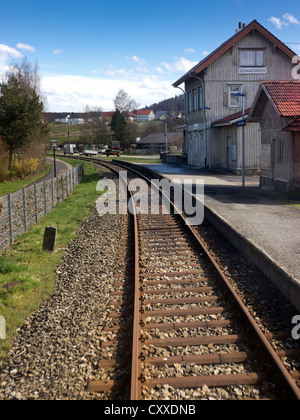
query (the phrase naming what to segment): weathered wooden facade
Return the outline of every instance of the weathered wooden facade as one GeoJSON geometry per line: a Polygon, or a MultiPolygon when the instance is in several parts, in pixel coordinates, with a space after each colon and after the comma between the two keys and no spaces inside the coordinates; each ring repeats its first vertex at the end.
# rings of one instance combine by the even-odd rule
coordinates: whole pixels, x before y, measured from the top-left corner
{"type": "MultiPolygon", "coordinates": [[[[185,82],[186,104],[186,124],[184,150],[188,158],[188,163],[205,168],[226,168],[240,173],[242,166],[242,129],[237,126],[237,122],[243,119],[243,107],[246,118],[261,82],[269,80],[292,80],[292,59],[296,54],[255,20],[248,25],[240,25],[234,36],[228,40],[172,85],[178,87],[185,82]]],[[[247,172],[252,173],[260,170],[261,140],[260,126],[255,121],[245,127],[245,166],[247,172]]]]}
{"type": "Polygon", "coordinates": [[[295,81],[291,82],[266,82],[262,83],[258,91],[249,114],[249,120],[259,122],[261,129],[262,144],[261,148],[262,152],[261,157],[261,174],[260,183],[263,188],[268,189],[274,189],[286,192],[296,189],[300,189],[300,125],[297,119],[300,115],[300,81],[295,81]]]}

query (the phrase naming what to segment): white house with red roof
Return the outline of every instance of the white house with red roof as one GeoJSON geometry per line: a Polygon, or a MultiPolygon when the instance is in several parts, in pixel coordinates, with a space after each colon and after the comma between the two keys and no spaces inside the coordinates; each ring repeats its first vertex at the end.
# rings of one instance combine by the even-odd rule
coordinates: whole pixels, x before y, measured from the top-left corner
{"type": "MultiPolygon", "coordinates": [[[[188,163],[203,168],[225,168],[240,174],[242,168],[242,129],[237,124],[245,124],[240,120],[246,120],[259,86],[263,81],[293,81],[292,72],[294,65],[291,61],[296,54],[289,48],[254,19],[249,25],[240,24],[235,34],[173,84],[174,88],[179,87],[184,91],[186,100],[186,115],[184,151],[187,155],[188,163]]],[[[261,141],[260,126],[258,122],[247,123],[244,129],[245,137],[245,163],[246,173],[252,174],[260,171],[261,141]]]]}
{"type": "Polygon", "coordinates": [[[139,110],[138,112],[137,110],[136,118],[137,122],[153,121],[155,119],[155,115],[153,111],[154,110],[139,110]]]}
{"type": "Polygon", "coordinates": [[[297,189],[300,190],[300,81],[268,81],[261,84],[249,113],[248,120],[250,121],[259,122],[261,129],[262,150],[261,161],[261,187],[268,189],[276,189],[286,192],[297,189]]]}

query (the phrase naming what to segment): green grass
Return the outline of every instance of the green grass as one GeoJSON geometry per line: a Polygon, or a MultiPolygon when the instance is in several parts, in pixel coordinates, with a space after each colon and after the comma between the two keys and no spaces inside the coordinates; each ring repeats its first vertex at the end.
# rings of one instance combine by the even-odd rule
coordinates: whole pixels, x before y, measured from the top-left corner
{"type": "Polygon", "coordinates": [[[293,191],[295,192],[291,192],[287,194],[286,195],[286,200],[284,204],[290,207],[296,207],[294,208],[300,209],[300,192],[298,191],[293,191]]]}
{"type": "MultiPolygon", "coordinates": [[[[85,174],[83,182],[75,188],[74,193],[63,202],[56,205],[55,209],[41,219],[38,224],[27,233],[19,237],[17,243],[1,254],[0,259],[0,315],[4,316],[6,321],[6,340],[0,340],[0,363],[6,357],[17,329],[28,315],[36,310],[43,301],[51,296],[55,288],[56,268],[63,256],[63,249],[75,235],[80,222],[90,214],[94,203],[100,195],[95,189],[99,178],[97,171],[90,163],[84,162],[85,174]],[[56,251],[51,254],[42,251],[44,230],[46,226],[52,226],[57,228],[56,251]]],[[[70,161],[74,166],[79,164],[75,161],[70,161]]]]}
{"type": "Polygon", "coordinates": [[[50,170],[51,166],[47,164],[46,165],[46,169],[40,174],[33,177],[29,179],[20,180],[3,182],[0,183],[0,196],[6,195],[6,194],[15,192],[24,187],[36,181],[46,175],[50,170]]]}
{"type": "Polygon", "coordinates": [[[70,137],[70,141],[79,141],[79,138],[81,130],[82,129],[80,125],[76,125],[60,124],[50,123],[52,124],[49,124],[50,129],[50,133],[51,139],[55,139],[59,141],[59,144],[67,140],[70,137]],[[69,132],[69,137],[68,136],[68,130],[69,132]]]}
{"type": "Polygon", "coordinates": [[[294,202],[287,205],[290,207],[294,207],[300,210],[300,201],[296,202],[294,202]]]}

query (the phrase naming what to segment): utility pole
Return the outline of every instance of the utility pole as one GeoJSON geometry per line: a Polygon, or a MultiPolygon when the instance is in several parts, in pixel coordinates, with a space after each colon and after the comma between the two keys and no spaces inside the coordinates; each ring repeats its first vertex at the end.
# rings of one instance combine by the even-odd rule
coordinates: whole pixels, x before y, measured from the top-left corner
{"type": "Polygon", "coordinates": [[[243,98],[242,99],[242,121],[240,122],[238,122],[238,126],[242,126],[242,185],[244,189],[246,185],[245,180],[245,127],[246,123],[245,116],[245,94],[239,93],[238,93],[234,95],[234,96],[243,98]]]}
{"type": "Polygon", "coordinates": [[[165,133],[166,149],[166,154],[168,151],[168,133],[167,122],[165,122],[165,133]]]}
{"type": "Polygon", "coordinates": [[[68,137],[69,151],[69,159],[71,159],[71,155],[70,144],[70,132],[68,129],[68,137]]]}

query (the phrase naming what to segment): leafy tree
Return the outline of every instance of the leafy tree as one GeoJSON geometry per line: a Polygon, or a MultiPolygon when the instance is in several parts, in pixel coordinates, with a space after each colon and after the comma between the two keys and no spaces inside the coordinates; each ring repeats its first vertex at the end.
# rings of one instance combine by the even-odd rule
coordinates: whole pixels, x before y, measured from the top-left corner
{"type": "Polygon", "coordinates": [[[32,69],[26,59],[21,66],[14,66],[7,75],[6,80],[0,84],[0,135],[7,146],[9,154],[9,169],[11,169],[14,154],[24,146],[30,142],[31,135],[35,137],[39,135],[41,139],[45,139],[47,130],[42,120],[42,114],[44,107],[38,91],[38,84],[37,80],[36,69],[32,69]]]}
{"type": "Polygon", "coordinates": [[[132,136],[126,122],[125,118],[119,110],[117,109],[112,118],[111,124],[111,128],[114,133],[113,137],[114,139],[115,140],[120,142],[121,146],[125,147],[126,148],[129,146],[132,141],[132,136]]]}

